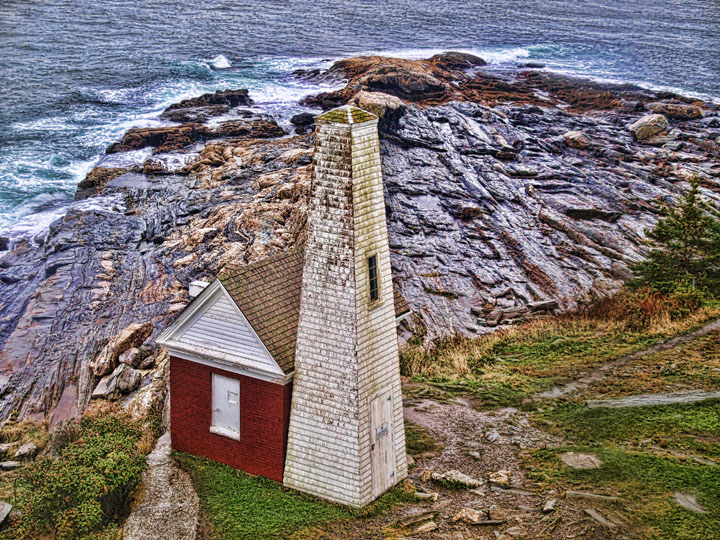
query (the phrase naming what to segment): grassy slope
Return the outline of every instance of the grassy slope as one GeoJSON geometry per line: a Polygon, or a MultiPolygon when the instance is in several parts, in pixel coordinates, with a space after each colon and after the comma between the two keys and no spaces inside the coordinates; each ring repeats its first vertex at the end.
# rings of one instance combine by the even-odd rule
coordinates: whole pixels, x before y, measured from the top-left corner
{"type": "Polygon", "coordinates": [[[681,321],[660,320],[646,329],[638,330],[625,321],[611,321],[604,319],[575,316],[544,320],[473,339],[458,338],[439,342],[428,351],[418,345],[406,347],[401,356],[402,372],[415,383],[406,390],[410,394],[427,396],[442,399],[461,393],[475,395],[479,407],[519,406],[532,395],[573,379],[582,371],[596,367],[698,327],[711,318],[720,315],[718,307],[708,307],[681,321]]]}
{"type": "Polygon", "coordinates": [[[716,304],[680,321],[662,319],[639,331],[628,320],[574,316],[542,321],[471,340],[455,339],[439,343],[427,352],[416,346],[405,350],[402,360],[404,374],[412,379],[405,392],[447,400],[461,394],[474,397],[474,405],[481,409],[512,405],[532,409],[532,418],[567,441],[567,447],[531,451],[526,461],[530,476],[543,483],[548,490],[577,489],[622,496],[615,509],[633,520],[632,538],[690,540],[720,538],[720,466],[707,460],[720,462],[720,401],[629,409],[588,409],[584,400],[691,389],[716,390],[720,388],[720,332],[633,361],[609,373],[607,377],[568,399],[535,401],[532,395],[576,378],[577,374],[696,328],[720,313],[716,304]],[[565,451],[592,452],[605,463],[600,469],[587,471],[568,468],[556,457],[565,451]],[[709,514],[696,514],[679,507],[672,499],[675,492],[694,494],[709,514]]]}
{"type": "Polygon", "coordinates": [[[625,514],[632,517],[639,529],[637,538],[689,540],[720,538],[720,465],[711,463],[720,461],[720,400],[689,404],[620,409],[588,409],[583,399],[619,397],[652,391],[661,392],[690,388],[719,389],[715,364],[719,355],[720,331],[706,337],[642,359],[612,373],[580,395],[564,401],[547,401],[535,417],[572,443],[568,448],[537,450],[528,461],[533,476],[555,487],[568,487],[619,494],[627,504],[625,514]],[[563,466],[556,455],[566,451],[591,452],[605,463],[600,469],[587,471],[576,470],[563,466]],[[692,493],[709,514],[701,515],[679,508],[672,499],[675,492],[692,493]]]}
{"type": "Polygon", "coordinates": [[[210,540],[268,540],[287,537],[299,531],[308,530],[308,539],[313,537],[312,529],[330,521],[372,516],[402,501],[412,500],[411,494],[398,487],[392,490],[370,507],[360,510],[353,510],[284,488],[279,484],[261,477],[253,477],[233,468],[205,459],[185,454],[175,454],[175,458],[191,475],[210,529],[208,535],[210,540]]]}

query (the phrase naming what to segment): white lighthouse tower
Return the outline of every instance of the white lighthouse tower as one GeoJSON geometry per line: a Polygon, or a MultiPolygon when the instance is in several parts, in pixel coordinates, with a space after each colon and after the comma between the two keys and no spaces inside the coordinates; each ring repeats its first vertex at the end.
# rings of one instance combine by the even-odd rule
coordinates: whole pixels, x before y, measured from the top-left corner
{"type": "Polygon", "coordinates": [[[355,107],[343,107],[327,112],[316,119],[313,190],[308,220],[308,236],[305,251],[295,361],[295,371],[284,478],[284,485],[343,504],[359,507],[369,503],[405,477],[407,470],[396,325],[376,116],[355,107]]]}

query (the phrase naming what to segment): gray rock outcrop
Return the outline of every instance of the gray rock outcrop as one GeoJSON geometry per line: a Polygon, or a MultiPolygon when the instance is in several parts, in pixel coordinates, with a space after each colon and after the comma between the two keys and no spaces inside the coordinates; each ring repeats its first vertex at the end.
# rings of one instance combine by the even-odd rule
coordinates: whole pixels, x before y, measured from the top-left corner
{"type": "MultiPolygon", "coordinates": [[[[320,95],[310,104],[331,105],[359,98],[386,108],[379,129],[392,262],[396,283],[430,338],[454,333],[475,334],[558,310],[573,309],[617,289],[629,273],[627,265],[645,256],[644,230],[655,223],[659,215],[656,202],[677,200],[694,176],[700,177],[704,196],[720,201],[720,117],[716,106],[693,103],[703,109],[703,118],[642,120],[649,104],[667,101],[646,90],[617,90],[525,69],[506,81],[479,72],[479,61],[462,57],[439,57],[427,62],[385,59],[373,57],[355,64],[344,62],[330,74],[343,72],[352,83],[338,93],[320,95]],[[654,134],[638,143],[626,126],[639,122],[654,134]]],[[[95,171],[90,193],[98,196],[92,209],[75,204],[41,236],[12,241],[0,257],[0,421],[16,411],[19,418],[46,417],[53,424],[84,412],[94,391],[103,396],[113,389],[95,389],[104,376],[106,385],[117,366],[163,371],[151,341],[189,302],[187,287],[192,280],[210,280],[227,264],[253,261],[303,242],[313,146],[311,134],[279,139],[237,131],[217,134],[201,148],[180,145],[173,155],[156,152],[143,164],[118,168],[116,160],[97,165],[112,172],[95,171]]],[[[137,410],[158,399],[162,378],[148,374],[133,393],[142,393],[137,410]]],[[[122,367],[124,389],[135,388],[136,375],[122,367]]],[[[216,106],[197,101],[177,110],[216,106]]]]}

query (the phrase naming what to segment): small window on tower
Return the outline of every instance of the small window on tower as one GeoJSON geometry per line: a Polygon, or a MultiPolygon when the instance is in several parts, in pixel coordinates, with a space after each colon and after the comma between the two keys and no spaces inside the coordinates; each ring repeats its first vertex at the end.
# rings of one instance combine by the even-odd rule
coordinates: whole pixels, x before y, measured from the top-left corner
{"type": "Polygon", "coordinates": [[[379,298],[379,279],[377,263],[377,255],[374,255],[368,258],[368,265],[369,287],[369,298],[371,302],[377,301],[379,298]]]}

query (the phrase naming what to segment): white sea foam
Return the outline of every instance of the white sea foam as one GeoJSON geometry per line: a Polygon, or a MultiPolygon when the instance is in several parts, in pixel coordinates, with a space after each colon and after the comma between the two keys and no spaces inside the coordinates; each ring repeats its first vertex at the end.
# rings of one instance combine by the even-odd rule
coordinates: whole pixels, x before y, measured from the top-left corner
{"type": "Polygon", "coordinates": [[[124,199],[119,195],[114,195],[87,199],[80,201],[74,201],[63,194],[56,194],[44,193],[27,202],[15,210],[15,220],[13,224],[0,230],[2,234],[10,240],[10,249],[18,242],[24,239],[44,240],[47,236],[51,224],[64,216],[72,209],[83,211],[98,210],[120,213],[125,211],[124,199]]]}
{"type": "Polygon", "coordinates": [[[213,68],[218,69],[226,69],[231,67],[231,63],[227,57],[222,54],[220,54],[209,60],[203,60],[210,64],[213,68]]]}
{"type": "Polygon", "coordinates": [[[359,53],[347,54],[345,58],[357,56],[365,56],[376,55],[414,60],[425,59],[435,55],[450,51],[471,54],[479,57],[491,64],[508,63],[516,61],[522,58],[529,58],[532,54],[531,47],[527,48],[521,47],[488,49],[480,48],[463,48],[448,47],[444,48],[422,48],[390,50],[370,50],[359,53]]]}

